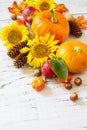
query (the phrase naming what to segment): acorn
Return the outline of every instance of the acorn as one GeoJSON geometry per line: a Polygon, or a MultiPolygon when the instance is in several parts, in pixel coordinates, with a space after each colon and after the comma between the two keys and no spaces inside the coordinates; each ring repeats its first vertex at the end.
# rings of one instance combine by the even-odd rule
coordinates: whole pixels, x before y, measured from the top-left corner
{"type": "Polygon", "coordinates": [[[16,14],[12,14],[11,17],[12,20],[17,20],[17,15],[16,14]]]}
{"type": "Polygon", "coordinates": [[[82,83],[82,79],[80,77],[76,77],[74,80],[75,85],[80,86],[82,83]]]}
{"type": "Polygon", "coordinates": [[[70,95],[70,100],[75,101],[78,99],[78,94],[75,92],[70,95]]]}

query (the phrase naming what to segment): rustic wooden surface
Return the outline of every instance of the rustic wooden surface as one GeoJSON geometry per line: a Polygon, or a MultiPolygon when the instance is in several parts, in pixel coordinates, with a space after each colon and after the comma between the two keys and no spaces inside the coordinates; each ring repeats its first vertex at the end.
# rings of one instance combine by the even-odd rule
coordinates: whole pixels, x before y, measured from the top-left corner
{"type": "MultiPolygon", "coordinates": [[[[75,77],[75,76],[79,76],[82,78],[83,82],[81,86],[79,87],[74,86],[72,90],[67,90],[60,84],[57,81],[53,80],[47,80],[47,84],[44,90],[40,92],[37,92],[31,88],[31,83],[34,77],[33,76],[33,69],[27,66],[22,69],[16,69],[13,65],[13,60],[10,59],[7,55],[7,51],[5,47],[3,45],[2,41],[0,41],[0,130],[87,130],[87,71],[77,75],[74,75],[72,82],[72,84],[75,77]],[[69,97],[72,92],[77,92],[79,96],[79,99],[75,102],[70,101],[69,97]]],[[[76,16],[80,15],[84,15],[86,19],[87,17],[87,0],[57,0],[57,2],[62,3],[63,3],[70,9],[70,13],[74,14],[76,16]]],[[[10,19],[10,13],[8,13],[7,7],[11,6],[13,0],[0,0],[0,31],[3,26],[4,26],[12,22],[10,19]]],[[[83,41],[83,42],[87,43],[87,30],[83,31],[83,35],[79,40],[83,41]]],[[[75,39],[72,36],[71,39],[75,39]]]]}

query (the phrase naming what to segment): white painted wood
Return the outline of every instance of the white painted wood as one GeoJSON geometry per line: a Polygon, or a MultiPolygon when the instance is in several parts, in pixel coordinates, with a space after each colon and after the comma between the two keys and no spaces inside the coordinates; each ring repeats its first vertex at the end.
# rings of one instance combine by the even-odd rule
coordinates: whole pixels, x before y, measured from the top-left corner
{"type": "MultiPolygon", "coordinates": [[[[47,80],[47,84],[44,90],[40,92],[36,92],[36,91],[32,89],[31,83],[34,77],[33,76],[33,69],[27,66],[22,69],[16,69],[13,65],[13,60],[8,57],[6,48],[3,45],[2,41],[0,41],[0,130],[87,130],[87,70],[83,73],[74,76],[73,81],[75,77],[75,76],[79,76],[82,78],[83,82],[81,86],[82,87],[78,87],[74,86],[72,90],[68,91],[69,90],[64,89],[64,87],[55,80],[47,80]],[[70,93],[74,92],[74,91],[78,93],[79,97],[79,99],[75,102],[70,101],[69,99],[70,93]]],[[[59,3],[63,3],[69,8],[71,13],[74,14],[78,14],[74,16],[77,16],[79,14],[83,14],[87,19],[87,0],[63,0],[59,1],[60,0],[56,1],[59,3]]],[[[11,6],[13,0],[0,0],[0,29],[4,26],[11,22],[10,18],[10,14],[8,12],[7,7],[11,6]]],[[[83,42],[87,43],[87,31],[83,31],[83,36],[78,40],[84,41],[83,42]]]]}

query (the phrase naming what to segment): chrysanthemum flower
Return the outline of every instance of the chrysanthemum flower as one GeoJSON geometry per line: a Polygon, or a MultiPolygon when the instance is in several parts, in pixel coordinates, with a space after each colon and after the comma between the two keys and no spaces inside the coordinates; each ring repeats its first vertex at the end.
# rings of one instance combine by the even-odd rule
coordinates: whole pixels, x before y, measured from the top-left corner
{"type": "Polygon", "coordinates": [[[40,11],[49,10],[50,9],[54,9],[55,7],[54,0],[38,0],[36,4],[36,8],[40,11]]]}
{"type": "Polygon", "coordinates": [[[49,33],[47,34],[43,37],[38,37],[37,33],[36,36],[33,40],[29,40],[27,45],[30,47],[27,47],[23,48],[19,51],[22,53],[28,52],[27,61],[27,63],[31,66],[35,68],[37,68],[41,67],[43,63],[49,59],[52,59],[56,57],[55,54],[56,50],[58,49],[58,45],[56,44],[58,44],[58,40],[53,40],[55,39],[55,35],[51,36],[50,35],[49,33]]]}
{"type": "Polygon", "coordinates": [[[4,46],[8,47],[6,48],[9,49],[13,46],[13,45],[26,40],[28,39],[29,30],[28,29],[25,25],[21,24],[20,26],[17,22],[13,22],[15,23],[12,23],[2,28],[1,33],[0,31],[0,36],[1,38],[4,42],[4,46]]]}

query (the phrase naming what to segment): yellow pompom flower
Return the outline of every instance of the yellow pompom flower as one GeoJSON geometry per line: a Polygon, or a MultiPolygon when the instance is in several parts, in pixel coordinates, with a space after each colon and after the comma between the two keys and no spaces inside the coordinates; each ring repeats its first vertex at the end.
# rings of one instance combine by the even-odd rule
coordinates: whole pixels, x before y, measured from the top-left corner
{"type": "Polygon", "coordinates": [[[53,9],[55,8],[54,0],[38,0],[36,4],[36,7],[39,11],[43,11],[53,9]]]}
{"type": "Polygon", "coordinates": [[[31,66],[35,68],[37,68],[41,67],[43,63],[49,59],[52,59],[56,57],[55,53],[58,48],[58,40],[55,40],[55,35],[51,36],[50,35],[49,33],[44,36],[38,37],[37,32],[36,35],[34,39],[32,40],[28,40],[28,47],[23,48],[19,51],[22,53],[24,53],[28,52],[27,59],[27,63],[31,66]]]}
{"type": "Polygon", "coordinates": [[[21,24],[20,26],[17,22],[14,22],[2,28],[1,32],[0,33],[0,37],[4,42],[4,47],[5,45],[7,49],[9,49],[14,45],[20,42],[24,41],[28,39],[29,30],[28,29],[25,25],[21,24]]]}

